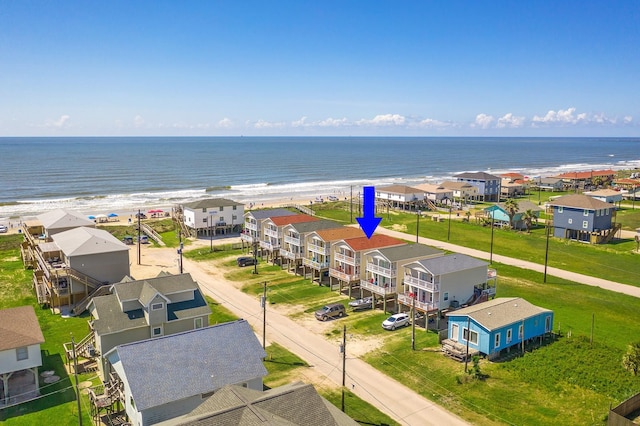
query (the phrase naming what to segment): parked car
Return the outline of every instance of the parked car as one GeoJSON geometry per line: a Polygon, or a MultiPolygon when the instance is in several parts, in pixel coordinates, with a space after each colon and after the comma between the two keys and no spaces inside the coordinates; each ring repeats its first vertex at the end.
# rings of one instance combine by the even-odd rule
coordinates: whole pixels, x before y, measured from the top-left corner
{"type": "Polygon", "coordinates": [[[373,307],[372,306],[373,299],[370,295],[370,297],[367,297],[350,301],[348,304],[354,311],[359,310],[369,309],[373,307]]]}
{"type": "Polygon", "coordinates": [[[134,240],[132,236],[126,236],[121,240],[127,245],[132,245],[134,244],[134,240]]]}
{"type": "Polygon", "coordinates": [[[382,326],[385,329],[390,330],[394,330],[397,328],[404,326],[409,326],[410,322],[410,316],[406,313],[398,313],[400,314],[395,314],[383,321],[382,326]]]}
{"type": "Polygon", "coordinates": [[[332,196],[328,196],[329,201],[338,201],[338,197],[331,195],[332,196]]]}
{"type": "Polygon", "coordinates": [[[8,232],[8,228],[4,225],[0,225],[0,233],[6,233],[8,232]]]}
{"type": "Polygon", "coordinates": [[[135,217],[138,218],[143,219],[147,219],[147,218],[146,214],[145,214],[141,212],[140,213],[136,213],[135,217]]]}
{"type": "Polygon", "coordinates": [[[237,264],[239,267],[243,267],[251,265],[255,265],[257,262],[255,258],[251,257],[238,257],[237,260],[237,264]]]}
{"type": "Polygon", "coordinates": [[[148,244],[149,242],[148,236],[144,235],[143,235],[139,237],[139,242],[142,244],[148,244]]]}
{"type": "Polygon", "coordinates": [[[345,308],[343,304],[339,303],[335,303],[333,304],[329,304],[325,306],[321,309],[315,312],[315,316],[317,320],[325,321],[330,318],[341,317],[345,316],[345,308]]]}

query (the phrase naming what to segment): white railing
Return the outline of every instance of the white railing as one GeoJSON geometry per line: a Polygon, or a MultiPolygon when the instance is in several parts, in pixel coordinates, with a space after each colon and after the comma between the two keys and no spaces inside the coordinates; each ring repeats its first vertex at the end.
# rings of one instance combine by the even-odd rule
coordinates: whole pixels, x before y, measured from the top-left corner
{"type": "Polygon", "coordinates": [[[300,253],[293,252],[280,248],[279,252],[280,256],[281,256],[288,259],[295,260],[300,258],[300,253]]]}
{"type": "MultiPolygon", "coordinates": [[[[439,302],[421,302],[417,300],[415,302],[415,308],[422,310],[427,312],[439,309],[439,302]]],[[[397,294],[398,303],[411,307],[414,302],[412,297],[405,293],[397,294]]]]}
{"type": "Polygon", "coordinates": [[[257,223],[245,222],[244,224],[244,228],[247,229],[255,231],[259,230],[257,228],[257,223]]]}
{"type": "Polygon", "coordinates": [[[439,292],[439,284],[417,278],[410,275],[404,275],[404,281],[405,285],[410,285],[432,292],[439,292]]]}
{"type": "Polygon", "coordinates": [[[322,254],[324,255],[328,255],[330,251],[330,247],[321,246],[316,244],[310,243],[308,243],[307,246],[308,250],[314,253],[322,254]]]}
{"type": "Polygon", "coordinates": [[[284,242],[292,245],[299,246],[301,245],[299,237],[285,236],[284,238],[284,242]]]}
{"type": "Polygon", "coordinates": [[[338,279],[344,282],[352,282],[357,281],[360,279],[358,274],[353,275],[345,273],[333,268],[329,268],[329,274],[330,276],[338,279]]]}
{"type": "Polygon", "coordinates": [[[253,243],[255,237],[254,237],[251,235],[246,233],[242,233],[241,236],[241,240],[247,242],[251,244],[253,243]]]}
{"type": "Polygon", "coordinates": [[[308,266],[317,270],[325,269],[329,267],[329,263],[328,261],[324,262],[318,262],[311,259],[309,259],[305,258],[304,260],[303,258],[303,265],[308,266]]]}
{"type": "Polygon", "coordinates": [[[367,271],[390,278],[394,278],[396,274],[396,269],[390,268],[385,268],[380,266],[373,263],[367,263],[366,268],[367,271]]]}
{"type": "Polygon", "coordinates": [[[273,244],[269,242],[265,241],[260,241],[260,247],[267,250],[273,250],[280,247],[278,246],[280,245],[273,244]]]}
{"type": "Polygon", "coordinates": [[[277,228],[276,230],[267,228],[264,232],[264,235],[267,236],[275,238],[277,238],[279,237],[277,228]]]}
{"type": "Polygon", "coordinates": [[[344,254],[338,253],[337,252],[334,256],[335,261],[346,263],[350,265],[356,266],[360,264],[360,262],[359,258],[348,256],[344,254]]]}
{"type": "Polygon", "coordinates": [[[393,286],[389,285],[385,286],[378,285],[365,280],[360,280],[361,287],[370,291],[377,294],[384,295],[393,294],[397,293],[397,288],[394,284],[393,286]]]}

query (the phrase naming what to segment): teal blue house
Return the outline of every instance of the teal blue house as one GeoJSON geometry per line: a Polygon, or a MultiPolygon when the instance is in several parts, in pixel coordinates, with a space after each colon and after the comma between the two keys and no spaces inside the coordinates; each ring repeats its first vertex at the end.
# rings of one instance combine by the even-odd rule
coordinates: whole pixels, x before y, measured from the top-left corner
{"type": "MultiPolygon", "coordinates": [[[[518,210],[515,215],[513,221],[515,229],[519,229],[521,230],[526,229],[526,225],[523,219],[524,214],[529,210],[531,210],[537,220],[539,217],[542,209],[534,203],[524,200],[518,202],[518,210]]],[[[490,218],[493,217],[494,222],[501,224],[505,226],[509,226],[509,216],[504,203],[498,203],[484,209],[484,210],[490,218]]]]}
{"type": "Polygon", "coordinates": [[[510,298],[498,298],[447,313],[448,321],[448,338],[442,342],[444,352],[458,359],[464,359],[467,353],[467,346],[469,354],[484,354],[490,359],[498,356],[504,350],[509,350],[513,347],[517,347],[524,341],[541,337],[553,330],[554,313],[550,310],[536,306],[521,298],[512,297],[510,298]]]}

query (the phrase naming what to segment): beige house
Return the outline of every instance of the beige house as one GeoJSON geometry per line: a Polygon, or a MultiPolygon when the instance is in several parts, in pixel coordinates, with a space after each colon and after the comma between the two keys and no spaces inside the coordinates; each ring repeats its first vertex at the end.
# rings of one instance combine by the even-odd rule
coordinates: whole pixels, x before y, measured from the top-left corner
{"type": "Polygon", "coordinates": [[[221,198],[214,199],[205,199],[183,204],[182,207],[183,220],[184,224],[190,231],[192,235],[197,236],[203,235],[208,236],[240,232],[244,218],[244,204],[227,199],[221,198]]]}
{"type": "Polygon", "coordinates": [[[283,230],[286,225],[318,221],[321,219],[305,214],[296,214],[293,215],[270,217],[263,220],[262,224],[261,237],[259,241],[259,244],[262,256],[266,255],[268,259],[275,263],[279,256],[279,251],[283,243],[283,230]]]}
{"type": "Polygon", "coordinates": [[[375,188],[375,194],[376,204],[390,208],[406,210],[411,210],[416,208],[424,202],[425,195],[423,190],[405,185],[392,185],[388,186],[375,188]]]}
{"type": "Polygon", "coordinates": [[[344,226],[337,222],[329,220],[319,220],[310,222],[294,223],[288,224],[284,226],[282,231],[284,238],[279,253],[282,260],[282,265],[286,264],[288,270],[297,273],[298,269],[302,266],[302,260],[305,254],[306,240],[307,236],[313,232],[319,230],[340,228],[344,226]]]}
{"type": "Polygon", "coordinates": [[[58,233],[81,227],[95,227],[95,222],[74,212],[69,211],[62,209],[58,209],[38,215],[37,218],[43,227],[45,237],[51,237],[58,233]]]}
{"type": "Polygon", "coordinates": [[[0,408],[35,397],[39,394],[39,380],[38,369],[42,364],[40,345],[45,342],[33,306],[22,306],[0,310],[0,408]]]}
{"type": "Polygon", "coordinates": [[[339,227],[341,228],[328,229],[312,232],[307,236],[305,244],[305,256],[303,259],[303,276],[307,278],[307,270],[311,275],[311,281],[317,280],[321,283],[325,274],[328,274],[330,263],[331,247],[334,242],[345,239],[363,237],[364,233],[360,228],[350,227],[339,227]]]}
{"type": "Polygon", "coordinates": [[[172,275],[163,273],[156,277],[144,280],[120,282],[111,286],[111,294],[93,298],[88,307],[92,320],[88,323],[92,332],[77,344],[76,352],[82,356],[96,357],[102,362],[98,363],[99,372],[104,372],[105,362],[103,355],[118,345],[200,328],[208,326],[211,311],[198,285],[189,274],[172,275]]]}
{"type": "Polygon", "coordinates": [[[452,191],[453,193],[453,200],[458,202],[460,204],[466,204],[470,200],[475,200],[479,198],[479,188],[467,182],[463,181],[443,181],[441,186],[452,191]]]}
{"type": "Polygon", "coordinates": [[[241,239],[244,246],[245,242],[249,246],[251,246],[262,239],[262,225],[265,220],[272,217],[289,216],[298,214],[285,209],[264,209],[262,210],[257,210],[249,211],[244,214],[244,226],[241,235],[241,239]]]}
{"type": "Polygon", "coordinates": [[[447,200],[453,199],[453,190],[445,187],[441,184],[433,184],[425,183],[414,186],[418,189],[424,192],[425,199],[437,204],[440,204],[447,200]]]}

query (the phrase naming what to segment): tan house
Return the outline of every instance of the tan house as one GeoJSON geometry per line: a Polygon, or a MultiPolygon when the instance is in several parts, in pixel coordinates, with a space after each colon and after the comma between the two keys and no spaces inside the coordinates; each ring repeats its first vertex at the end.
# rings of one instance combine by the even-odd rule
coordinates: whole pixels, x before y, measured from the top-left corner
{"type": "Polygon", "coordinates": [[[342,290],[343,284],[347,286],[350,297],[352,289],[359,288],[361,281],[364,277],[365,268],[362,259],[365,252],[380,248],[405,245],[405,241],[382,234],[374,234],[370,238],[364,237],[350,238],[337,241],[331,245],[330,266],[329,273],[330,287],[333,288],[333,281],[334,277],[338,281],[340,293],[342,290]]]}
{"type": "Polygon", "coordinates": [[[118,345],[205,327],[209,324],[208,318],[211,311],[198,285],[188,273],[177,275],[163,273],[154,278],[117,283],[111,286],[111,294],[93,298],[87,307],[92,319],[89,323],[91,333],[77,344],[76,351],[81,356],[96,357],[101,361],[97,364],[100,372],[104,372],[105,362],[102,355],[118,345]]]}
{"type": "Polygon", "coordinates": [[[290,216],[298,214],[285,209],[263,209],[261,210],[255,210],[249,211],[244,214],[244,226],[241,235],[241,239],[244,245],[251,246],[262,239],[262,225],[265,220],[272,217],[290,216]]]}
{"type": "MultiPolygon", "coordinates": [[[[470,200],[477,200],[479,197],[479,188],[467,182],[461,181],[445,181],[440,185],[447,189],[452,191],[453,195],[453,201],[457,201],[460,205],[465,204],[470,200]]],[[[450,199],[447,204],[451,203],[450,199]]]]}
{"type": "Polygon", "coordinates": [[[221,198],[213,198],[211,199],[205,199],[183,204],[182,206],[183,224],[190,230],[190,234],[194,236],[203,236],[222,235],[241,231],[244,215],[244,204],[227,199],[221,198]]]}
{"type": "Polygon", "coordinates": [[[50,237],[58,233],[81,227],[95,227],[95,222],[74,212],[69,211],[62,209],[58,209],[38,215],[37,218],[43,227],[43,232],[45,237],[50,237]]]}
{"type": "Polygon", "coordinates": [[[38,369],[42,364],[40,345],[45,341],[34,310],[33,306],[22,306],[0,310],[0,408],[36,397],[39,393],[39,378],[38,369]]]}
{"type": "Polygon", "coordinates": [[[337,222],[329,220],[320,220],[308,222],[286,224],[283,228],[283,242],[279,252],[282,261],[282,265],[286,264],[288,270],[297,273],[298,269],[302,266],[302,260],[305,254],[306,240],[307,236],[311,233],[319,230],[340,228],[344,226],[337,222]]]}
{"type": "Polygon", "coordinates": [[[262,224],[261,238],[259,242],[262,257],[266,255],[267,258],[275,263],[279,256],[279,249],[281,248],[283,241],[283,230],[286,225],[308,222],[318,221],[321,219],[305,214],[297,214],[288,216],[270,217],[265,219],[262,224]]]}
{"type": "Polygon", "coordinates": [[[375,188],[375,196],[376,204],[382,206],[389,208],[405,210],[410,210],[418,208],[424,201],[424,191],[417,188],[404,185],[392,185],[388,186],[375,188]]]}
{"type": "Polygon", "coordinates": [[[307,270],[311,275],[311,281],[317,280],[321,283],[326,273],[327,277],[330,264],[331,247],[334,242],[350,238],[364,237],[364,233],[360,228],[350,227],[339,227],[341,228],[328,229],[311,232],[306,239],[306,252],[303,262],[303,276],[307,278],[307,270]]]}

